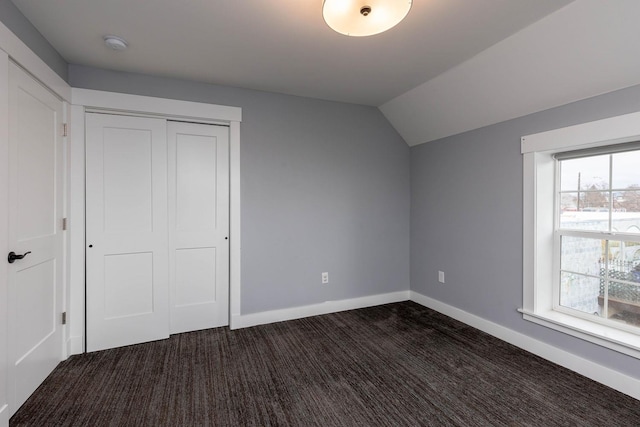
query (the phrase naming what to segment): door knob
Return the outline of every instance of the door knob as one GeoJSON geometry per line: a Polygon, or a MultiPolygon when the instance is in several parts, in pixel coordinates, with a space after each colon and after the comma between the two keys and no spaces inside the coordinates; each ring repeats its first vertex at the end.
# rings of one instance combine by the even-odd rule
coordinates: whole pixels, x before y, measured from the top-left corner
{"type": "Polygon", "coordinates": [[[31,251],[25,252],[25,253],[21,255],[18,255],[13,251],[8,254],[8,262],[10,263],[14,263],[15,260],[20,260],[24,258],[27,255],[31,253],[31,251]]]}

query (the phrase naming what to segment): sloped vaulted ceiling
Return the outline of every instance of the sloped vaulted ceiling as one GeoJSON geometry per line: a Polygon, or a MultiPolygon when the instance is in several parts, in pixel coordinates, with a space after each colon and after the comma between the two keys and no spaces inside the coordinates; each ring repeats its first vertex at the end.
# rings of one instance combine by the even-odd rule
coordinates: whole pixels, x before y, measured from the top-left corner
{"type": "Polygon", "coordinates": [[[409,145],[415,145],[452,135],[626,87],[640,84],[640,34],[640,0],[578,0],[500,42],[461,64],[383,104],[380,109],[409,145]]]}

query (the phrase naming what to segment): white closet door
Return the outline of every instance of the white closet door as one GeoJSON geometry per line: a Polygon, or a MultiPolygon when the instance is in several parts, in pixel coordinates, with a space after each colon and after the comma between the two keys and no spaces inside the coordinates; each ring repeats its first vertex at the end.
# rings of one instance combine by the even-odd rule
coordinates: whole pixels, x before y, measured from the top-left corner
{"type": "Polygon", "coordinates": [[[169,337],[167,230],[167,141],[165,120],[102,114],[86,114],[86,219],[87,307],[87,352],[161,339],[169,337]]]}
{"type": "Polygon", "coordinates": [[[61,225],[63,208],[62,127],[63,103],[15,64],[11,64],[9,72],[9,246],[11,251],[24,258],[11,261],[8,268],[9,350],[9,398],[13,414],[62,359],[63,344],[61,320],[62,304],[62,230],[61,225]]]}
{"type": "Polygon", "coordinates": [[[169,246],[171,303],[171,334],[228,325],[229,309],[229,135],[228,127],[177,122],[169,122],[168,129],[169,153],[169,246]]]}

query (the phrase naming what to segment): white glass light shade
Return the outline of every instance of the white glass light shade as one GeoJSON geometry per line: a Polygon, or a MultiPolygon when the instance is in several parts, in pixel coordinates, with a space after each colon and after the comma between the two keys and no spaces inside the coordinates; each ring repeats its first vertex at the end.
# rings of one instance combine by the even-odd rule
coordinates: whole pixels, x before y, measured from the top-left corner
{"type": "Polygon", "coordinates": [[[368,36],[383,32],[395,26],[405,18],[412,6],[412,0],[323,0],[323,17],[328,26],[339,33],[350,36],[368,36]]]}

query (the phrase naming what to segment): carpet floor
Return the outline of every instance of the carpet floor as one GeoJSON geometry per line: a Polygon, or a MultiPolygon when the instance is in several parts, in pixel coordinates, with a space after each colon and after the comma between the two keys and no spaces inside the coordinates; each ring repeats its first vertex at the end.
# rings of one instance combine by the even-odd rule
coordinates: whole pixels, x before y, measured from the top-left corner
{"type": "Polygon", "coordinates": [[[179,334],[162,341],[73,356],[61,363],[11,419],[10,426],[495,426],[640,426],[640,401],[632,398],[410,301],[232,331],[222,328],[179,334]]]}

